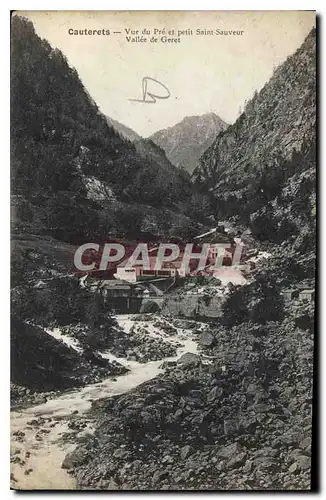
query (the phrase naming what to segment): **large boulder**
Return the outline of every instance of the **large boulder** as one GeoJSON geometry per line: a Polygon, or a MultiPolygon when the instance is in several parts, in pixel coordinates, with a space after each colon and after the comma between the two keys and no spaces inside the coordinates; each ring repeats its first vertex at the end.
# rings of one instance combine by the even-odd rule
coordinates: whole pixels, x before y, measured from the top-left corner
{"type": "Polygon", "coordinates": [[[207,396],[207,402],[210,403],[211,403],[222,396],[223,392],[223,389],[216,386],[214,386],[210,391],[207,396]]]}
{"type": "Polygon", "coordinates": [[[182,460],[184,460],[190,456],[192,451],[191,446],[187,445],[186,445],[181,449],[180,454],[180,456],[182,460]]]}
{"type": "Polygon", "coordinates": [[[78,449],[68,453],[62,463],[61,467],[64,469],[72,469],[78,466],[82,465],[88,461],[90,457],[90,452],[83,448],[78,448],[78,449]]]}
{"type": "Polygon", "coordinates": [[[200,335],[199,340],[199,344],[203,347],[205,348],[214,346],[216,343],[216,339],[214,335],[207,331],[205,331],[200,335]]]}
{"type": "Polygon", "coordinates": [[[180,357],[178,361],[178,364],[185,366],[196,366],[200,364],[200,356],[197,356],[199,355],[193,353],[187,352],[180,357]]]}
{"type": "Polygon", "coordinates": [[[230,460],[242,452],[241,446],[240,446],[238,442],[235,442],[228,445],[224,446],[218,450],[218,456],[224,459],[226,459],[230,460]]]}

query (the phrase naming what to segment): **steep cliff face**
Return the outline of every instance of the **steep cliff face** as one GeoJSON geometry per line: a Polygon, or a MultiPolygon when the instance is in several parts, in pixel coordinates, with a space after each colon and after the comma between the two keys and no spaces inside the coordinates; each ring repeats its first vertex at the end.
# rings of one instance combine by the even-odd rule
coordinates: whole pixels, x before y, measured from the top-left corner
{"type": "Polygon", "coordinates": [[[295,178],[307,171],[307,176],[314,175],[315,121],[315,84],[316,70],[315,66],[316,36],[314,28],[299,49],[276,69],[272,77],[259,93],[255,94],[235,123],[220,133],[211,146],[201,157],[193,174],[194,182],[204,185],[212,192],[217,200],[217,209],[221,214],[247,216],[279,196],[283,188],[290,185],[289,179],[295,176],[292,180],[297,187],[301,180],[295,178]],[[242,208],[248,208],[247,212],[242,214],[242,208]]]}
{"type": "Polygon", "coordinates": [[[227,127],[227,124],[218,116],[214,113],[208,113],[201,116],[194,116],[186,117],[179,123],[172,127],[158,131],[149,138],[164,150],[168,159],[175,165],[183,168],[189,172],[193,171],[199,158],[213,142],[219,132],[227,127]]]}

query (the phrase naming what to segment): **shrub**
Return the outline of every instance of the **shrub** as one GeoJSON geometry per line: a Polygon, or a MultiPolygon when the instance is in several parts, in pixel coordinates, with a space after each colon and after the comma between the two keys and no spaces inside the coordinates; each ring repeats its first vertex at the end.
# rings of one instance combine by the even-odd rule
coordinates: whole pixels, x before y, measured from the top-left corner
{"type": "Polygon", "coordinates": [[[155,313],[159,311],[160,309],[159,305],[154,301],[147,301],[141,306],[140,313],[155,313]]]}

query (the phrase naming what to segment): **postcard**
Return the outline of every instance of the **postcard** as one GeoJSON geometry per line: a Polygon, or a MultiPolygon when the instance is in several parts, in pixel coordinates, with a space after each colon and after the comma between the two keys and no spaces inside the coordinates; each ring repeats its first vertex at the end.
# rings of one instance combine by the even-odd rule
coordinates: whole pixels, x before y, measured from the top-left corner
{"type": "Polygon", "coordinates": [[[314,383],[316,214],[316,11],[15,11],[11,18],[11,486],[14,490],[211,491],[307,491],[316,489],[316,444],[313,431],[314,383]]]}

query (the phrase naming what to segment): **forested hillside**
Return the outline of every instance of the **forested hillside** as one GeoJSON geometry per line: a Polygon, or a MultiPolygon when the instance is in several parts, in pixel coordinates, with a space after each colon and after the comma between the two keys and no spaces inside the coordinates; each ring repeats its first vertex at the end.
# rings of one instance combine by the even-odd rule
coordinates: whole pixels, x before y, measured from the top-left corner
{"type": "Polygon", "coordinates": [[[32,23],[15,15],[12,20],[11,117],[11,141],[13,216],[13,231],[48,234],[62,240],[75,243],[95,238],[104,239],[110,234],[117,233],[132,236],[148,229],[148,213],[153,218],[151,230],[158,234],[175,230],[178,225],[185,226],[192,224],[187,215],[189,202],[197,195],[188,175],[172,166],[166,158],[163,163],[157,157],[139,154],[139,149],[110,126],[83,85],[75,69],[70,67],[64,55],[57,49],[53,49],[46,40],[42,40],[36,35],[32,23]],[[162,210],[167,212],[163,218],[166,226],[159,226],[162,210]]]}
{"type": "Polygon", "coordinates": [[[193,181],[209,190],[215,196],[215,211],[218,216],[224,218],[233,217],[239,222],[250,226],[253,232],[259,239],[279,243],[286,240],[292,242],[299,253],[314,248],[315,217],[316,211],[316,177],[315,166],[316,158],[315,131],[316,123],[315,119],[316,111],[315,95],[316,87],[316,34],[313,28],[300,48],[275,70],[273,76],[264,86],[246,105],[243,112],[236,122],[220,133],[212,145],[200,159],[196,169],[193,174],[193,181]]]}

